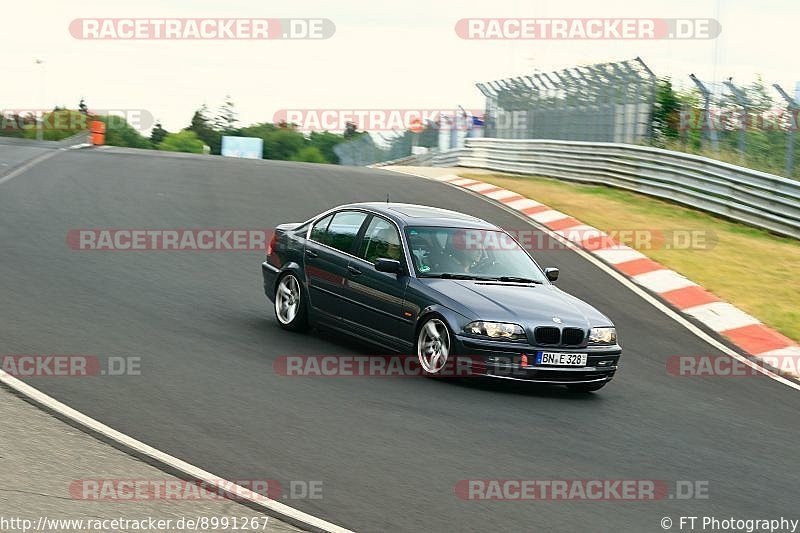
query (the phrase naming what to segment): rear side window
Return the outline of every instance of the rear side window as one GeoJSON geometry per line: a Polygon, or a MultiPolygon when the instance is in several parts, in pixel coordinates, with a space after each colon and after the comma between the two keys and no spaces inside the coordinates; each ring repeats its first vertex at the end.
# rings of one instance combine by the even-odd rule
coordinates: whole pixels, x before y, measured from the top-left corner
{"type": "Polygon", "coordinates": [[[314,224],[311,231],[310,235],[310,239],[323,244],[329,244],[328,239],[327,229],[334,215],[330,215],[323,218],[314,224]]]}
{"type": "Polygon", "coordinates": [[[398,230],[393,224],[386,220],[376,216],[370,222],[362,240],[358,256],[373,264],[379,258],[386,258],[398,260],[402,260],[402,247],[398,230]]]}
{"type": "Polygon", "coordinates": [[[367,216],[365,212],[351,211],[342,211],[335,214],[328,227],[326,244],[343,252],[349,253],[353,253],[353,246],[357,235],[363,223],[367,216]]]}

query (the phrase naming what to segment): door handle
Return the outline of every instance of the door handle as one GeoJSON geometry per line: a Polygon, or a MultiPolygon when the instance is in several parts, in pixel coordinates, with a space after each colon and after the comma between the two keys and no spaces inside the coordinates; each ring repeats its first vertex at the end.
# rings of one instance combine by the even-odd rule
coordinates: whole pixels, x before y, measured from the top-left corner
{"type": "Polygon", "coordinates": [[[347,268],[348,272],[354,275],[361,275],[362,273],[362,271],[356,267],[352,266],[353,265],[348,265],[347,268]]]}
{"type": "Polygon", "coordinates": [[[318,254],[312,250],[306,249],[305,252],[306,257],[310,258],[314,258],[318,257],[318,254]]]}

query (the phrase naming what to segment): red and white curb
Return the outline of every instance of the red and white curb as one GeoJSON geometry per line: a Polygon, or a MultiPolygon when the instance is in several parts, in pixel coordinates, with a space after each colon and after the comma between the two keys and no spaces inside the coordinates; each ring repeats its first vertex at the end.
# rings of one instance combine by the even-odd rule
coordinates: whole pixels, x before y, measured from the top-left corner
{"type": "MultiPolygon", "coordinates": [[[[800,347],[790,339],[763,324],[759,320],[722,300],[693,281],[649,258],[635,249],[617,243],[611,236],[568,215],[519,194],[485,182],[450,174],[429,178],[434,180],[451,184],[485,196],[515,210],[547,228],[600,259],[644,288],[656,294],[682,313],[691,317],[723,336],[744,352],[787,375],[800,378],[800,369],[793,363],[800,360],[800,347]]],[[[400,169],[385,169],[411,174],[400,169]]]]}

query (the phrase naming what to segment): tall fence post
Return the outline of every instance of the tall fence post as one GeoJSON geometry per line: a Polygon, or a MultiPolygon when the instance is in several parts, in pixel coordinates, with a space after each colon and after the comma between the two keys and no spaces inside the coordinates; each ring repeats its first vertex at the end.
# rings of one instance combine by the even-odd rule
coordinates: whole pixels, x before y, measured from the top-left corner
{"type": "Polygon", "coordinates": [[[745,157],[746,147],[746,140],[745,142],[747,123],[750,103],[744,91],[734,85],[731,78],[723,83],[731,92],[734,98],[742,109],[741,114],[741,120],[738,144],[738,150],[743,159],[745,157]]]}
{"type": "Polygon", "coordinates": [[[645,115],[647,137],[650,143],[652,143],[654,139],[653,124],[653,117],[656,98],[657,84],[657,80],[655,75],[639,56],[635,60],[640,64],[650,79],[650,84],[647,105],[647,112],[645,115]]]}
{"type": "Polygon", "coordinates": [[[794,150],[795,136],[798,126],[798,111],[800,107],[796,101],[784,91],[777,83],[772,85],[787,103],[787,109],[789,113],[789,121],[787,135],[786,159],[784,175],[787,177],[792,177],[794,168],[794,150]]]}
{"type": "Polygon", "coordinates": [[[703,129],[707,132],[706,137],[711,143],[713,151],[718,152],[719,150],[719,146],[716,129],[711,117],[710,108],[711,92],[706,87],[694,74],[690,74],[690,78],[698,88],[704,99],[704,106],[703,129]]]}

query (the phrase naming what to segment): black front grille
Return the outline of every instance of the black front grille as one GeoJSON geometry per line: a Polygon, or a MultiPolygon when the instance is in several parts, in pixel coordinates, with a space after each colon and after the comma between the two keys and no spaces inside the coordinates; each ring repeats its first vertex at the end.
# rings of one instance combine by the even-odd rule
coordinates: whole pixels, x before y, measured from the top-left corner
{"type": "Polygon", "coordinates": [[[560,341],[560,330],[556,327],[538,327],[535,331],[535,339],[537,344],[542,345],[557,345],[560,341]]]}
{"type": "Polygon", "coordinates": [[[566,346],[579,346],[583,342],[584,338],[584,330],[577,328],[564,328],[562,334],[561,343],[566,346]]]}

